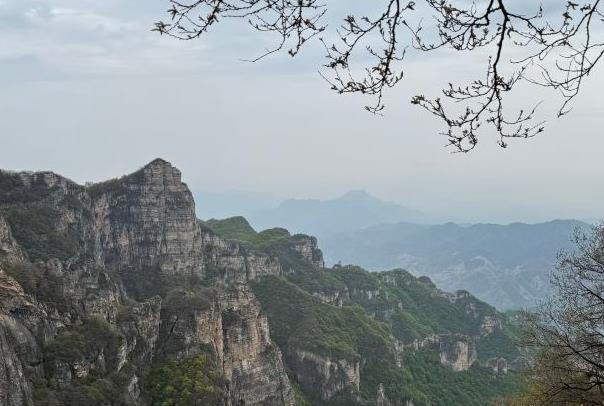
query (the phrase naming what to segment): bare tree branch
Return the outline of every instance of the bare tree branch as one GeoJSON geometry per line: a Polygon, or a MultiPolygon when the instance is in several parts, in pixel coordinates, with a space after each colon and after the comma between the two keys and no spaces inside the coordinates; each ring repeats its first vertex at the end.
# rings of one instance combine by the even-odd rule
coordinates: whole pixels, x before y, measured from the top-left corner
{"type": "MultiPolygon", "coordinates": [[[[398,84],[403,78],[403,59],[410,48],[423,53],[446,49],[462,52],[480,52],[488,54],[484,76],[464,85],[449,84],[439,97],[431,98],[421,94],[413,97],[410,102],[424,108],[443,122],[448,143],[455,151],[468,152],[477,146],[480,131],[487,124],[498,134],[498,144],[505,149],[510,138],[530,138],[544,131],[543,121],[535,118],[539,100],[521,108],[509,100],[511,93],[521,82],[558,90],[563,100],[557,116],[565,115],[582,88],[585,78],[591,74],[604,56],[602,0],[591,0],[581,4],[565,0],[554,0],[559,11],[552,16],[539,5],[531,14],[524,14],[512,9],[511,0],[484,0],[471,3],[459,0],[383,0],[381,11],[375,17],[347,15],[337,32],[335,44],[319,37],[325,48],[327,61],[321,74],[338,94],[360,93],[374,98],[374,102],[365,108],[372,113],[381,113],[384,108],[384,91],[398,84]],[[430,24],[423,24],[421,20],[424,15],[431,16],[430,24]],[[354,66],[359,59],[361,70],[354,66]]],[[[198,38],[222,18],[245,18],[254,30],[276,34],[278,42],[253,61],[285,49],[292,56],[297,55],[305,43],[327,30],[324,21],[327,5],[316,0],[196,0],[189,2],[170,0],[170,22],[156,22],[155,31],[183,40],[198,38]]]]}

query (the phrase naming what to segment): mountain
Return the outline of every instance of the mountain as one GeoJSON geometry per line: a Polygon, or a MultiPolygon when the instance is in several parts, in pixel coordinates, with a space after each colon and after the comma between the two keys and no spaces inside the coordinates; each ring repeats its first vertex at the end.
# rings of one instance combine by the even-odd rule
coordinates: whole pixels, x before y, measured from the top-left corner
{"type": "Polygon", "coordinates": [[[276,208],[259,210],[250,215],[250,221],[256,228],[261,229],[279,226],[297,232],[309,233],[317,236],[321,239],[329,235],[356,230],[362,228],[384,223],[391,223],[404,221],[411,222],[426,222],[430,220],[428,215],[402,206],[397,204],[383,201],[360,190],[349,192],[339,198],[332,200],[324,200],[308,199],[302,200],[292,199],[284,201],[276,208]]]}
{"type": "Polygon", "coordinates": [[[482,405],[516,391],[521,385],[525,358],[513,343],[518,331],[515,316],[502,313],[464,291],[443,293],[427,277],[417,278],[402,270],[374,273],[352,266],[326,268],[316,238],[278,228],[256,232],[243,217],[203,222],[196,217],[193,197],[178,169],[158,158],[130,175],[85,187],[52,172],[0,172],[0,405],[269,405],[482,405]]]}
{"type": "Polygon", "coordinates": [[[508,225],[480,224],[465,226],[449,223],[441,225],[423,225],[404,223],[375,226],[353,232],[325,238],[322,242],[327,252],[326,261],[333,264],[339,261],[358,264],[372,270],[388,269],[400,266],[417,275],[427,275],[440,287],[446,290],[466,289],[479,298],[501,309],[532,307],[549,292],[549,272],[555,264],[558,251],[572,249],[571,238],[575,229],[587,229],[590,225],[576,220],[557,220],[545,223],[535,224],[512,223],[508,225]]]}

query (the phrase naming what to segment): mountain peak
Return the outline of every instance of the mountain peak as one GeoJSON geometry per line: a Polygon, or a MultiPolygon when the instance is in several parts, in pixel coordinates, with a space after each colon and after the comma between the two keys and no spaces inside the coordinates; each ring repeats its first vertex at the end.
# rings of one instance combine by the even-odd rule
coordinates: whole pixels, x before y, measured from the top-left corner
{"type": "Polygon", "coordinates": [[[377,198],[371,195],[367,192],[364,190],[360,189],[358,190],[352,190],[348,192],[341,196],[338,200],[354,200],[358,201],[362,200],[366,201],[367,200],[377,200],[377,198]]]}
{"type": "Polygon", "coordinates": [[[143,167],[145,168],[150,167],[164,166],[168,166],[172,167],[172,164],[168,161],[161,158],[155,158],[155,159],[151,161],[147,164],[143,167]]]}
{"type": "Polygon", "coordinates": [[[143,178],[146,183],[155,183],[160,184],[164,187],[171,187],[180,189],[184,188],[188,191],[188,187],[181,181],[181,171],[169,162],[161,158],[156,158],[142,168],[143,178]]]}

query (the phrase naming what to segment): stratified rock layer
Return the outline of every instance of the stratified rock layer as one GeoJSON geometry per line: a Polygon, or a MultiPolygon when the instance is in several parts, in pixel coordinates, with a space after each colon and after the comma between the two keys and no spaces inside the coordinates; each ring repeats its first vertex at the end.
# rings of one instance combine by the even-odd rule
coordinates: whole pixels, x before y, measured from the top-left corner
{"type": "Polygon", "coordinates": [[[229,383],[225,403],[236,405],[294,405],[294,396],[278,348],[271,342],[268,324],[253,294],[245,284],[264,275],[281,275],[282,268],[278,260],[260,253],[249,253],[236,244],[224,240],[205,228],[196,217],[193,198],[179,171],[159,158],[136,172],[123,178],[84,187],[52,173],[0,173],[11,187],[0,191],[0,260],[19,278],[19,282],[0,269],[0,403],[9,406],[34,404],[33,381],[43,379],[59,387],[67,387],[91,375],[108,376],[122,373],[125,384],[121,399],[128,404],[146,403],[138,383],[153,362],[191,356],[210,348],[219,359],[220,370],[229,383]],[[72,337],[86,337],[88,326],[96,326],[106,333],[108,345],[87,345],[64,355],[61,351],[49,361],[41,362],[41,353],[72,337]],[[37,224],[24,221],[18,214],[43,210],[50,215],[43,225],[53,238],[36,251],[37,224]],[[172,291],[164,298],[142,290],[152,277],[164,281],[150,287],[161,292],[162,284],[183,286],[183,292],[172,291]],[[211,279],[215,287],[202,292],[188,289],[187,278],[207,279],[211,270],[218,273],[211,279]],[[21,285],[31,283],[33,287],[40,283],[53,284],[42,302],[30,297],[21,285]],[[181,309],[173,306],[175,294],[189,295],[193,300],[181,309]],[[11,228],[11,220],[16,227],[24,224],[32,229],[19,229],[22,241],[15,240],[11,228]],[[55,241],[71,241],[71,245],[59,245],[55,241]],[[134,301],[130,291],[133,287],[136,291],[134,301]],[[30,264],[27,253],[34,252],[30,264]]]}

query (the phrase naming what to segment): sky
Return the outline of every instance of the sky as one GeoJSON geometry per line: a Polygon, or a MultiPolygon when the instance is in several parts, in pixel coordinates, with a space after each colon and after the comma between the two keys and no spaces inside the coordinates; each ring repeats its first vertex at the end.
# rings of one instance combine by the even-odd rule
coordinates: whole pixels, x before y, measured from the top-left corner
{"type": "MultiPolygon", "coordinates": [[[[452,220],[467,222],[536,222],[559,218],[604,218],[604,190],[599,183],[604,176],[601,89],[604,85],[604,73],[601,68],[590,76],[570,115],[548,121],[546,132],[535,139],[512,142],[506,151],[497,146],[495,134],[485,132],[476,150],[469,154],[452,154],[433,117],[408,102],[417,92],[433,95],[450,81],[462,83],[480,68],[481,56],[442,53],[410,56],[406,62],[404,82],[387,93],[384,116],[374,116],[362,110],[368,99],[334,94],[319,74],[323,52],[318,44],[312,44],[296,59],[277,54],[254,64],[241,60],[259,55],[269,43],[240,24],[227,22],[199,41],[178,41],[150,32],[154,22],[164,18],[168,0],[0,0],[0,168],[15,170],[52,170],[79,182],[98,181],[131,172],[159,156],[181,169],[184,179],[195,193],[208,192],[245,191],[283,198],[333,198],[353,189],[364,189],[374,195],[421,211],[447,213],[452,220]]],[[[515,96],[517,103],[544,98],[544,117],[554,116],[555,95],[526,87],[515,96]]],[[[335,11],[342,11],[344,2],[336,2],[335,11]]]]}

